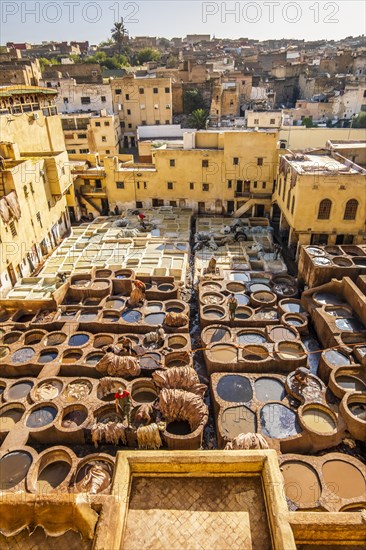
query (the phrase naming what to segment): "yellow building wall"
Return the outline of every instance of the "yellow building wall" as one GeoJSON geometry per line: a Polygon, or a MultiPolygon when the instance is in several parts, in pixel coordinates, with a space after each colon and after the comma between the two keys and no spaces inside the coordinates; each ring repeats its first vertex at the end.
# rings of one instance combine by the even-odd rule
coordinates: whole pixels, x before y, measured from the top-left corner
{"type": "Polygon", "coordinates": [[[45,117],[40,109],[37,113],[39,118],[35,120],[31,113],[27,113],[11,115],[9,121],[7,116],[0,116],[0,135],[2,141],[15,142],[18,146],[21,153],[26,152],[61,151],[65,151],[65,143],[60,119],[58,115],[46,116],[45,117]]]}

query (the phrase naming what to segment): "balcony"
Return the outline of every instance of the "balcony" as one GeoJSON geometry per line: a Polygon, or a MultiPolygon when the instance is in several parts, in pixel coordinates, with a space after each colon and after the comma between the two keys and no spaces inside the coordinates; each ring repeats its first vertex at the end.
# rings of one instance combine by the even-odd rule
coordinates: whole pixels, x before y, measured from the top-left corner
{"type": "Polygon", "coordinates": [[[251,193],[248,191],[244,191],[238,192],[240,191],[235,191],[235,198],[249,198],[251,197],[251,193]]]}
{"type": "Polygon", "coordinates": [[[102,187],[102,188],[98,187],[94,187],[89,185],[84,185],[80,186],[80,192],[82,195],[89,196],[94,196],[102,198],[104,198],[107,196],[106,191],[106,187],[102,187]]]}

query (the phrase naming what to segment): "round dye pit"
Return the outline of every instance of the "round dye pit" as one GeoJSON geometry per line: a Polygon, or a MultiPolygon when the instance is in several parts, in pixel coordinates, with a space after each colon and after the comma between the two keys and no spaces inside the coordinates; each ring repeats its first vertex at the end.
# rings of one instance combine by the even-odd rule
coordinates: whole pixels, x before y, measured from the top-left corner
{"type": "Polygon", "coordinates": [[[15,322],[22,323],[27,323],[31,321],[33,319],[34,315],[33,313],[28,312],[24,312],[16,318],[15,322]]]}
{"type": "Polygon", "coordinates": [[[71,346],[81,346],[85,344],[89,341],[89,336],[86,334],[81,333],[79,334],[75,334],[69,338],[68,345],[71,346]]]}
{"type": "Polygon", "coordinates": [[[221,287],[221,285],[217,283],[211,282],[207,282],[209,283],[203,283],[202,285],[202,289],[204,289],[204,291],[220,291],[221,287]]]}
{"type": "Polygon", "coordinates": [[[225,313],[223,309],[209,306],[205,306],[203,309],[203,313],[206,318],[209,319],[222,319],[225,315],[225,313]]]}
{"type": "Polygon", "coordinates": [[[163,307],[161,303],[157,303],[149,302],[146,308],[149,314],[150,313],[157,313],[161,311],[162,311],[163,307]]]}
{"type": "Polygon", "coordinates": [[[77,407],[68,407],[65,411],[61,423],[61,427],[68,429],[73,429],[83,424],[87,417],[87,409],[80,405],[77,407]]]}
{"type": "Polygon", "coordinates": [[[324,434],[329,434],[336,430],[336,422],[331,412],[319,407],[314,406],[310,406],[303,410],[301,418],[304,425],[309,430],[324,434]]]}
{"type": "Polygon", "coordinates": [[[22,335],[22,333],[20,332],[11,332],[3,336],[3,343],[6,344],[11,344],[17,342],[22,335]]]}
{"type": "Polygon", "coordinates": [[[365,329],[363,323],[353,316],[352,318],[343,318],[337,319],[335,323],[338,329],[342,331],[346,331],[353,332],[361,331],[365,329]]]}
{"type": "Polygon", "coordinates": [[[28,345],[34,345],[39,343],[42,339],[45,334],[44,332],[31,332],[27,334],[26,333],[24,340],[25,344],[28,345]]]}
{"type": "Polygon", "coordinates": [[[161,365],[161,358],[160,354],[156,353],[150,353],[144,355],[140,357],[140,365],[141,369],[150,370],[154,370],[160,367],[161,365]]]}
{"type": "Polygon", "coordinates": [[[355,258],[354,256],[353,261],[357,266],[364,267],[366,266],[366,258],[355,258]]]}
{"type": "Polygon", "coordinates": [[[328,363],[329,363],[334,366],[343,366],[351,364],[351,362],[349,358],[344,354],[336,350],[329,350],[324,352],[324,357],[328,363]]]}
{"type": "Polygon", "coordinates": [[[188,341],[187,340],[184,336],[178,335],[174,335],[176,336],[170,336],[168,340],[168,347],[172,348],[173,349],[181,349],[187,346],[188,341]]]}
{"type": "Polygon", "coordinates": [[[276,297],[272,292],[266,291],[252,291],[251,298],[251,300],[256,306],[257,304],[262,305],[260,304],[267,305],[273,305],[276,301],[276,297]]]}
{"type": "Polygon", "coordinates": [[[327,245],[329,246],[325,246],[324,250],[329,254],[333,255],[334,256],[338,256],[343,254],[341,250],[338,246],[331,246],[327,245]]]}
{"type": "Polygon", "coordinates": [[[154,390],[147,388],[146,389],[142,388],[132,392],[132,397],[136,402],[141,403],[150,403],[154,402],[157,396],[157,394],[154,390]]]}
{"type": "Polygon", "coordinates": [[[61,332],[54,333],[50,334],[49,334],[46,339],[46,346],[55,346],[63,344],[67,337],[67,335],[61,332]]]}
{"type": "Polygon", "coordinates": [[[29,415],[26,421],[26,426],[30,428],[41,428],[48,425],[52,423],[57,414],[57,409],[51,406],[45,406],[45,407],[34,409],[29,415]]]}
{"type": "Polygon", "coordinates": [[[142,317],[142,315],[139,311],[135,310],[127,310],[123,312],[121,316],[125,322],[130,323],[136,323],[140,321],[142,317]]]}
{"type": "Polygon", "coordinates": [[[290,341],[298,339],[298,335],[297,331],[291,329],[285,326],[279,326],[272,328],[269,333],[269,335],[272,341],[276,342],[281,341],[290,341]]]}
{"type": "Polygon", "coordinates": [[[93,290],[107,290],[109,287],[109,283],[105,281],[96,281],[92,283],[90,288],[93,290]]]}
{"type": "Polygon", "coordinates": [[[14,353],[11,358],[12,363],[23,363],[27,361],[29,361],[34,357],[35,353],[34,349],[29,347],[23,347],[25,348],[21,348],[14,353]]]}
{"type": "Polygon", "coordinates": [[[57,397],[61,393],[63,386],[62,382],[55,380],[51,380],[53,381],[45,382],[41,383],[35,390],[34,395],[37,401],[48,401],[53,399],[57,397]]]}
{"type": "Polygon", "coordinates": [[[103,320],[105,320],[107,322],[118,322],[120,317],[118,313],[114,313],[113,311],[105,311],[107,312],[103,312],[103,320]]]}
{"type": "Polygon", "coordinates": [[[104,346],[108,346],[113,344],[114,340],[113,336],[105,335],[99,335],[94,337],[94,347],[97,348],[103,348],[104,346]]]}
{"type": "Polygon", "coordinates": [[[282,439],[294,436],[301,432],[301,428],[298,422],[296,413],[284,405],[275,403],[271,403],[263,406],[260,412],[260,423],[263,434],[274,439],[282,439]]]}
{"type": "Polygon", "coordinates": [[[313,261],[314,265],[319,266],[329,266],[332,264],[332,260],[328,259],[330,258],[322,257],[315,257],[313,261]]]}
{"type": "Polygon", "coordinates": [[[211,357],[211,361],[215,362],[226,363],[237,361],[237,350],[234,346],[228,345],[218,344],[213,346],[209,352],[211,357]]]}
{"type": "Polygon", "coordinates": [[[157,287],[159,291],[164,292],[172,292],[170,291],[174,290],[174,285],[167,283],[163,283],[165,284],[161,284],[157,287]]]}
{"type": "Polygon", "coordinates": [[[62,361],[63,364],[72,364],[80,360],[83,354],[81,353],[83,352],[72,351],[68,351],[63,354],[62,361]]]}
{"type": "Polygon", "coordinates": [[[253,312],[250,308],[241,306],[240,308],[240,306],[236,309],[235,314],[235,318],[241,320],[247,319],[251,317],[253,313],[253,312]]]}
{"type": "Polygon", "coordinates": [[[343,267],[347,267],[352,266],[352,260],[348,259],[350,258],[340,257],[336,257],[334,258],[333,259],[333,263],[338,266],[343,267]]]}
{"type": "Polygon", "coordinates": [[[316,506],[321,494],[321,488],[318,476],[314,468],[304,462],[290,461],[282,464],[281,469],[284,480],[284,486],[286,497],[298,506],[312,507],[316,506]]]}
{"type": "Polygon", "coordinates": [[[233,281],[241,281],[246,282],[250,280],[250,276],[248,273],[242,272],[231,272],[230,275],[230,279],[233,281]]]}
{"type": "Polygon", "coordinates": [[[224,300],[223,294],[211,292],[208,292],[203,294],[201,298],[201,302],[206,305],[219,304],[221,304],[224,300]]]}
{"type": "Polygon", "coordinates": [[[270,289],[270,288],[269,284],[259,283],[254,283],[250,285],[250,289],[251,293],[262,292],[269,291],[270,289]]]}
{"type": "Polygon", "coordinates": [[[188,355],[183,354],[179,355],[171,354],[167,356],[166,355],[165,363],[166,367],[170,368],[173,367],[179,367],[189,365],[190,360],[188,355]]]}
{"type": "Polygon", "coordinates": [[[366,404],[361,402],[353,401],[354,402],[348,404],[348,408],[353,416],[362,421],[366,422],[366,404]]]}
{"type": "Polygon", "coordinates": [[[80,379],[73,382],[69,383],[63,393],[63,397],[66,401],[70,402],[77,401],[84,401],[91,392],[92,390],[92,384],[88,380],[84,380],[80,379]]]}
{"type": "Polygon", "coordinates": [[[256,414],[248,408],[242,405],[234,407],[229,407],[222,412],[221,419],[221,426],[223,434],[227,439],[232,439],[243,433],[257,433],[256,414]]]}
{"type": "Polygon", "coordinates": [[[247,331],[245,332],[239,333],[237,336],[237,340],[239,344],[258,344],[265,343],[266,341],[266,337],[261,333],[253,331],[247,331]]]}
{"type": "Polygon", "coordinates": [[[361,380],[354,376],[348,375],[341,375],[335,377],[335,380],[338,385],[347,391],[366,391],[366,385],[361,380]]]}
{"type": "Polygon", "coordinates": [[[11,400],[16,400],[24,398],[28,395],[32,388],[33,388],[34,384],[32,381],[22,381],[24,382],[19,382],[13,385],[9,388],[8,394],[8,398],[11,400]]]}
{"type": "Polygon", "coordinates": [[[286,393],[284,385],[282,382],[276,379],[267,377],[264,377],[256,379],[254,384],[255,392],[256,399],[262,403],[266,403],[270,401],[281,401],[285,397],[286,393]]]}
{"type": "Polygon", "coordinates": [[[91,322],[96,321],[96,320],[98,316],[98,312],[96,311],[82,310],[79,317],[79,322],[91,322]]]}
{"type": "Polygon", "coordinates": [[[146,324],[148,324],[154,326],[160,325],[164,323],[165,315],[165,313],[153,313],[146,315],[144,320],[146,324]]]}
{"type": "Polygon", "coordinates": [[[6,410],[0,411],[0,431],[7,432],[11,430],[15,425],[22,417],[25,409],[17,408],[14,406],[11,408],[7,408],[6,410]]]}
{"type": "Polygon", "coordinates": [[[53,350],[45,350],[43,351],[42,351],[39,357],[38,362],[42,363],[46,363],[54,361],[57,357],[58,356],[58,352],[53,350]]]}
{"type": "Polygon", "coordinates": [[[261,308],[256,312],[255,317],[257,319],[262,320],[260,319],[269,320],[275,320],[279,318],[279,316],[277,310],[272,308],[261,308]]]}
{"type": "Polygon", "coordinates": [[[171,434],[176,435],[184,436],[190,434],[192,430],[191,429],[190,424],[186,421],[181,420],[183,421],[173,421],[167,424],[166,429],[167,432],[171,434]]]}
{"type": "Polygon", "coordinates": [[[14,487],[25,478],[32,463],[32,458],[30,454],[24,451],[13,451],[2,457],[0,461],[0,488],[5,491],[14,487]]]}
{"type": "Polygon", "coordinates": [[[326,304],[333,305],[344,305],[344,302],[342,298],[336,294],[328,292],[317,292],[313,294],[313,299],[319,303],[321,304],[328,305],[326,304]]]}
{"type": "Polygon", "coordinates": [[[85,363],[90,366],[94,366],[101,360],[104,355],[105,354],[99,353],[90,353],[85,359],[85,363]]]}
{"type": "Polygon", "coordinates": [[[329,460],[323,464],[322,470],[324,482],[328,490],[343,499],[350,499],[364,496],[366,491],[365,481],[360,471],[353,465],[348,462],[341,460],[329,460]]]}
{"type": "Polygon", "coordinates": [[[297,327],[303,326],[306,323],[305,319],[289,315],[285,315],[287,316],[283,318],[285,323],[290,326],[297,327]]]}
{"type": "Polygon", "coordinates": [[[125,302],[123,300],[119,299],[110,299],[108,300],[107,300],[104,306],[105,309],[120,309],[124,306],[125,302]]]}
{"type": "Polygon", "coordinates": [[[251,384],[249,379],[245,377],[236,375],[227,375],[220,378],[218,383],[216,389],[218,396],[222,399],[229,402],[249,402],[253,397],[253,392],[251,384]]]}
{"type": "Polygon", "coordinates": [[[316,247],[307,247],[306,250],[309,255],[314,256],[323,256],[325,255],[325,251],[323,249],[316,247]]]}
{"type": "Polygon", "coordinates": [[[250,299],[247,295],[240,293],[235,293],[235,297],[237,301],[239,306],[245,306],[249,304],[250,300],[250,299]]]}
{"type": "Polygon", "coordinates": [[[47,493],[51,490],[59,486],[66,478],[69,473],[71,468],[70,464],[64,461],[56,461],[47,465],[40,473],[37,480],[36,484],[36,488],[38,493],[47,493]]]}
{"type": "Polygon", "coordinates": [[[227,284],[226,287],[229,292],[238,293],[245,292],[246,290],[246,286],[243,284],[239,282],[231,282],[227,284]]]}
{"type": "Polygon", "coordinates": [[[286,302],[281,302],[280,304],[282,308],[285,312],[294,313],[302,313],[305,311],[299,302],[293,301],[290,301],[286,302]]]}
{"type": "Polygon", "coordinates": [[[2,346],[0,348],[0,359],[2,359],[8,355],[9,353],[9,348],[2,346]]]}
{"type": "Polygon", "coordinates": [[[284,342],[280,342],[278,345],[278,353],[280,358],[284,360],[298,360],[305,356],[304,351],[300,344],[284,342]]]}
{"type": "Polygon", "coordinates": [[[210,327],[205,330],[204,334],[204,338],[206,342],[210,343],[214,343],[223,341],[227,341],[231,339],[230,330],[224,327],[210,327]]]}
{"type": "Polygon", "coordinates": [[[95,276],[97,278],[107,278],[112,276],[112,271],[107,269],[97,270],[95,276]]]}
{"type": "Polygon", "coordinates": [[[252,361],[254,362],[266,360],[269,356],[269,352],[268,351],[264,346],[256,345],[247,345],[243,347],[242,354],[243,359],[247,361],[252,361]]]}

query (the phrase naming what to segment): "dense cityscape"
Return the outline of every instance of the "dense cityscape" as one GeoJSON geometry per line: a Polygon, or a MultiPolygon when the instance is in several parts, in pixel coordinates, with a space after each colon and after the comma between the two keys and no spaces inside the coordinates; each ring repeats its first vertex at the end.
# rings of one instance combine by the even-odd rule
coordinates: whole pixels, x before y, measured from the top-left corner
{"type": "Polygon", "coordinates": [[[218,38],[209,34],[188,34],[184,37],[133,36],[122,18],[98,46],[86,41],[8,42],[0,48],[0,358],[0,547],[4,549],[105,550],[225,550],[349,550],[365,548],[366,534],[366,49],[365,35],[337,40],[218,38]]]}

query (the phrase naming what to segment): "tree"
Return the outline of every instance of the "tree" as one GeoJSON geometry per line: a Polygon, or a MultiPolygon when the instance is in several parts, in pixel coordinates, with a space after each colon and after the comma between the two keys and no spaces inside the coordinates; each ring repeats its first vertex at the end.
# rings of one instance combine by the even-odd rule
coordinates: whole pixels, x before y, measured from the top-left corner
{"type": "Polygon", "coordinates": [[[150,48],[144,48],[137,53],[136,57],[138,64],[142,65],[143,64],[150,61],[155,61],[159,59],[160,58],[160,54],[156,49],[150,48]]]}
{"type": "Polygon", "coordinates": [[[168,50],[170,47],[170,41],[167,39],[163,37],[158,40],[158,46],[163,49],[166,50],[168,50]]]}
{"type": "Polygon", "coordinates": [[[185,114],[190,114],[194,111],[198,109],[204,109],[204,104],[203,97],[201,93],[197,88],[192,90],[188,90],[184,92],[183,99],[183,108],[185,114]]]}
{"type": "Polygon", "coordinates": [[[112,35],[111,35],[113,40],[115,43],[117,48],[118,54],[121,54],[123,44],[125,37],[128,33],[127,29],[124,25],[123,19],[122,17],[120,22],[116,22],[115,21],[114,26],[111,30],[112,35]]]}
{"type": "Polygon", "coordinates": [[[302,121],[302,125],[305,126],[307,127],[305,128],[310,128],[314,127],[313,120],[312,122],[312,117],[305,117],[302,121]]]}
{"type": "Polygon", "coordinates": [[[207,122],[208,118],[208,112],[203,109],[197,109],[192,112],[190,119],[190,124],[195,128],[199,130],[201,129],[205,129],[206,127],[207,122]]]}
{"type": "Polygon", "coordinates": [[[357,116],[353,118],[352,124],[352,128],[360,128],[365,129],[366,127],[366,112],[360,112],[357,116]]]}

